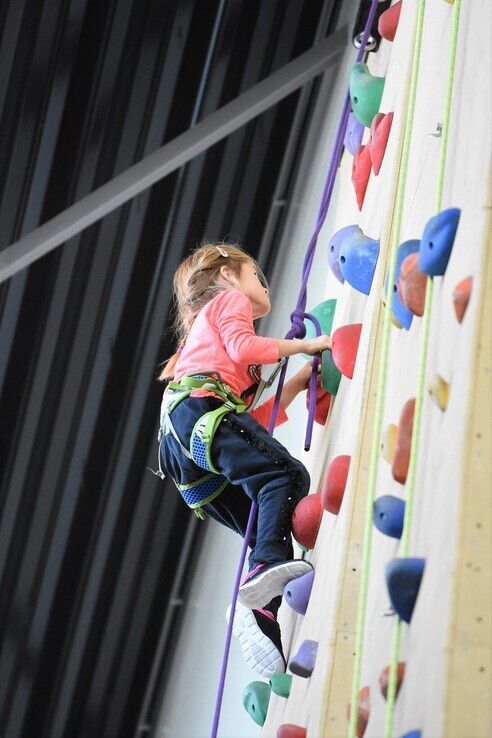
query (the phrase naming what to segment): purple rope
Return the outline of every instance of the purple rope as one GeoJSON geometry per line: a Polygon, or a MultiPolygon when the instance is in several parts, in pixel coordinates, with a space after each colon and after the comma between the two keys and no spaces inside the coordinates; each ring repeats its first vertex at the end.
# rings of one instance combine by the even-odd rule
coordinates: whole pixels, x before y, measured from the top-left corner
{"type": "MultiPolygon", "coordinates": [[[[337,132],[314,231],[307,248],[302,271],[301,285],[295,309],[291,315],[291,327],[284,338],[303,338],[306,331],[304,319],[308,319],[313,323],[317,335],[321,334],[320,324],[315,317],[305,311],[307,300],[307,284],[315,253],[319,233],[324,223],[331,199],[351,107],[349,94],[347,90],[337,132]]],[[[256,502],[252,502],[232,595],[231,612],[227,630],[211,734],[211,738],[217,738],[231,640],[239,588],[250,537],[257,510],[256,502]]],[[[310,380],[310,398],[305,443],[305,451],[310,449],[316,402],[317,372],[320,358],[316,355],[313,359],[313,368],[310,380]]],[[[288,358],[281,369],[275,399],[270,418],[268,431],[272,436],[278,411],[288,363],[288,358]]],[[[368,37],[375,18],[378,0],[372,0],[370,11],[367,19],[362,41],[356,59],[356,63],[362,60],[368,37]]]]}

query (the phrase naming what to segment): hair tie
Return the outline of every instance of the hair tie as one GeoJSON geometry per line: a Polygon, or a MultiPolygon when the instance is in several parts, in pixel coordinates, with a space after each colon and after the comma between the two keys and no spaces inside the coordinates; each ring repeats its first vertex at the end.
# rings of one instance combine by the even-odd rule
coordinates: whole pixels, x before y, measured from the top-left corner
{"type": "Polygon", "coordinates": [[[224,257],[228,257],[229,255],[226,251],[219,246],[215,244],[215,248],[219,251],[220,255],[224,257]]]}

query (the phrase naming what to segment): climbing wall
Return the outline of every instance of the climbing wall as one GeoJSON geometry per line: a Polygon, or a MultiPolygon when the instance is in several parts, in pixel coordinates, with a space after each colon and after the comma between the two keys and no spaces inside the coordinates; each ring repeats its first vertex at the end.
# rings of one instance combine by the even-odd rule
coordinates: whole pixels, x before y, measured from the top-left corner
{"type": "MultiPolygon", "coordinates": [[[[262,688],[263,704],[268,703],[262,738],[337,738],[345,735],[480,738],[489,735],[491,694],[491,366],[491,153],[490,46],[491,8],[489,0],[464,3],[461,12],[443,0],[428,0],[426,4],[404,0],[393,41],[383,40],[379,52],[368,57],[370,77],[362,67],[353,72],[352,104],[366,106],[365,96],[377,95],[377,110],[362,110],[364,129],[353,120],[339,171],[336,227],[359,226],[320,241],[318,248],[331,249],[331,266],[345,282],[338,294],[332,329],[334,340],[333,360],[343,372],[340,381],[324,355],[324,381],[335,395],[322,433],[316,433],[312,450],[302,458],[312,474],[312,495],[322,493],[298,518],[314,517],[314,538],[306,555],[316,569],[313,580],[292,587],[280,612],[284,646],[292,678],[262,688]],[[433,266],[446,228],[451,232],[444,244],[452,246],[449,259],[430,281],[419,269],[427,257],[433,266]],[[380,687],[380,674],[391,663],[400,663],[397,698],[384,699],[380,687]],[[356,716],[349,729],[346,705],[352,701],[356,716]],[[426,286],[433,296],[422,318],[426,286]],[[387,293],[385,285],[390,265],[396,268],[387,293]],[[395,284],[393,311],[384,309],[395,284]],[[373,125],[371,144],[369,127],[377,111],[384,113],[373,125]],[[442,159],[443,133],[448,132],[446,154],[442,159]],[[452,90],[451,106],[446,114],[446,95],[452,90]],[[451,42],[456,30],[456,57],[451,42]],[[417,410],[414,401],[423,386],[417,410]]],[[[332,298],[330,272],[325,298],[332,298]]]]}

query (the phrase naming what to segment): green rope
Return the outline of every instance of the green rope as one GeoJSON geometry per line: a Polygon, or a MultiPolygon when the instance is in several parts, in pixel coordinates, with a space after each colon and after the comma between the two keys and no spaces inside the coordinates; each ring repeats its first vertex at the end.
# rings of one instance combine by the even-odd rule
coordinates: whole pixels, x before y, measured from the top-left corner
{"type": "Polygon", "coordinates": [[[356,629],[355,650],[351,696],[351,705],[348,738],[355,738],[357,718],[357,706],[361,667],[368,592],[369,571],[372,537],[372,520],[383,413],[391,326],[391,310],[393,295],[393,281],[392,277],[395,273],[402,218],[406,178],[407,174],[416,97],[421,47],[425,0],[419,0],[415,44],[412,65],[408,107],[406,116],[401,159],[395,202],[395,209],[390,250],[390,258],[386,296],[386,307],[384,316],[380,363],[375,409],[374,428],[371,449],[364,531],[358,608],[356,629]]]}
{"type": "MultiPolygon", "coordinates": [[[[406,557],[408,553],[414,501],[414,497],[420,435],[427,360],[430,331],[430,322],[433,291],[433,279],[429,277],[426,284],[426,297],[423,317],[416,398],[406,492],[406,500],[404,520],[401,542],[401,556],[406,557]]],[[[436,213],[441,210],[452,100],[461,0],[455,0],[453,10],[447,85],[445,99],[440,152],[437,175],[435,203],[436,213]]],[[[387,697],[384,738],[391,738],[392,732],[396,694],[397,673],[399,654],[401,626],[401,619],[396,619],[393,630],[387,697]]]]}

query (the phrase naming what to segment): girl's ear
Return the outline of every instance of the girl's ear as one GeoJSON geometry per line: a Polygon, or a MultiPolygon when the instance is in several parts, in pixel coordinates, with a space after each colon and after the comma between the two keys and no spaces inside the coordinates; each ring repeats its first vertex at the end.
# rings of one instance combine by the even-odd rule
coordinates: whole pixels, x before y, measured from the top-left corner
{"type": "Polygon", "coordinates": [[[220,273],[224,280],[229,283],[236,285],[237,283],[235,276],[231,269],[226,265],[222,265],[220,268],[220,273]]]}

